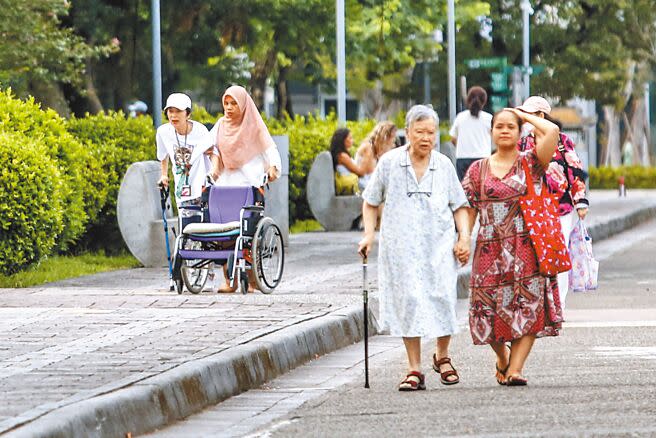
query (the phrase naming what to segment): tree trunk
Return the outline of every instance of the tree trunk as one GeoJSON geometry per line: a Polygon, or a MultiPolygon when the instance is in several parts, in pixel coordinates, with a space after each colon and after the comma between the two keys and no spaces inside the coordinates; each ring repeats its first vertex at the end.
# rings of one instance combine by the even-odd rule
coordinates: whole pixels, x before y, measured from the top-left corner
{"type": "Polygon", "coordinates": [[[51,108],[57,112],[61,116],[66,118],[70,117],[71,113],[70,108],[66,99],[64,93],[58,84],[48,82],[41,80],[31,81],[29,91],[42,106],[46,108],[51,108]]]}
{"type": "Polygon", "coordinates": [[[632,143],[634,147],[634,163],[644,166],[650,166],[649,148],[649,129],[647,121],[646,108],[644,98],[634,98],[632,106],[632,115],[629,125],[631,131],[632,143]]]}
{"type": "Polygon", "coordinates": [[[256,62],[251,74],[250,86],[251,90],[251,96],[260,111],[264,111],[264,106],[266,83],[268,78],[274,70],[276,63],[276,52],[275,48],[271,48],[268,52],[263,61],[256,62]]]}
{"type": "Polygon", "coordinates": [[[279,118],[283,118],[286,114],[293,118],[292,102],[287,90],[287,74],[289,70],[289,67],[282,67],[279,72],[276,84],[276,116],[279,118]]]}
{"type": "Polygon", "coordinates": [[[606,137],[606,143],[602,152],[602,159],[600,162],[604,165],[617,166],[621,165],[620,125],[620,118],[614,106],[610,105],[604,105],[603,107],[605,123],[604,124],[604,129],[606,137]]]}
{"type": "Polygon", "coordinates": [[[85,84],[86,98],[87,104],[89,108],[89,112],[93,114],[98,114],[104,110],[103,106],[99,98],[94,84],[94,80],[93,75],[91,69],[91,62],[87,61],[87,67],[85,73],[85,84]]]}

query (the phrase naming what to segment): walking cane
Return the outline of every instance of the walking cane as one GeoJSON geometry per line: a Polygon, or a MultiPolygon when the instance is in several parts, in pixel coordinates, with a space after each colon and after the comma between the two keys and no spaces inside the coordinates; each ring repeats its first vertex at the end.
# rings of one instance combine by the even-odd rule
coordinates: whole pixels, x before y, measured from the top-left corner
{"type": "Polygon", "coordinates": [[[172,291],[174,290],[174,284],[172,276],[173,272],[171,258],[171,254],[169,242],[168,233],[169,228],[166,214],[167,206],[167,199],[169,195],[169,188],[164,186],[163,184],[159,184],[160,192],[160,197],[165,238],[166,246],[167,259],[169,271],[169,278],[170,282],[169,286],[169,290],[172,291]]]}
{"type": "Polygon", "coordinates": [[[365,383],[364,387],[369,389],[368,357],[368,293],[367,276],[367,272],[368,258],[366,254],[362,254],[363,262],[362,266],[363,268],[363,299],[364,321],[364,344],[365,366],[365,383]]]}

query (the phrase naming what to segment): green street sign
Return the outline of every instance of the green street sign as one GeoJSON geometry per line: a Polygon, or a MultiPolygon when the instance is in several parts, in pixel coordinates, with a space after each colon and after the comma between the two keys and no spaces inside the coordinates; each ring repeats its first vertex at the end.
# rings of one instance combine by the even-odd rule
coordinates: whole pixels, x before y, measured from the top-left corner
{"type": "Polygon", "coordinates": [[[531,75],[535,74],[539,74],[545,70],[545,66],[540,64],[532,65],[527,68],[523,66],[515,66],[511,65],[509,66],[505,66],[504,71],[508,74],[512,74],[515,69],[519,70],[523,74],[527,73],[531,75]]]}
{"type": "Polygon", "coordinates": [[[465,64],[471,69],[487,69],[498,68],[503,69],[507,64],[507,57],[490,57],[488,58],[481,58],[469,59],[465,60],[465,64]]]}
{"type": "Polygon", "coordinates": [[[503,72],[494,72],[490,73],[491,83],[491,87],[492,91],[497,92],[507,92],[508,90],[507,79],[507,75],[503,72]]]}
{"type": "Polygon", "coordinates": [[[490,99],[491,104],[493,113],[494,112],[496,112],[504,108],[508,107],[508,97],[504,96],[492,95],[490,99]]]}

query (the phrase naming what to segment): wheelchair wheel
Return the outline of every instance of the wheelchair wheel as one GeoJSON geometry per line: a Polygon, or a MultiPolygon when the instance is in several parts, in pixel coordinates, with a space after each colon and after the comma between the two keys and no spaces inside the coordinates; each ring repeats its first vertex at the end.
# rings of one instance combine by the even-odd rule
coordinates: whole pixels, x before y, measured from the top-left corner
{"type": "Polygon", "coordinates": [[[252,255],[253,261],[253,270],[257,287],[261,291],[266,294],[271,293],[280,282],[282,276],[284,264],[284,248],[281,231],[272,219],[268,217],[264,217],[258,224],[253,241],[252,255]]]}
{"type": "MultiPolygon", "coordinates": [[[[209,272],[209,263],[198,260],[183,260],[181,268],[181,276],[186,288],[193,294],[199,294],[203,289],[207,280],[209,272]]],[[[196,250],[201,249],[201,242],[189,242],[186,249],[192,249],[196,250]]]]}

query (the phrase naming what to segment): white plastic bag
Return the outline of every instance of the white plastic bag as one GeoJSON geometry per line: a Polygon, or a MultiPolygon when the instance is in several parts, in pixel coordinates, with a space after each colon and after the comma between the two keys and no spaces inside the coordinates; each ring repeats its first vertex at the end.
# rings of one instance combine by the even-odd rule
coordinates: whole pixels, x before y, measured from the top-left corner
{"type": "Polygon", "coordinates": [[[597,286],[599,263],[593,256],[592,247],[592,241],[586,228],[583,221],[579,219],[570,236],[569,250],[572,266],[569,276],[569,284],[570,290],[577,292],[595,290],[597,286]]]}

